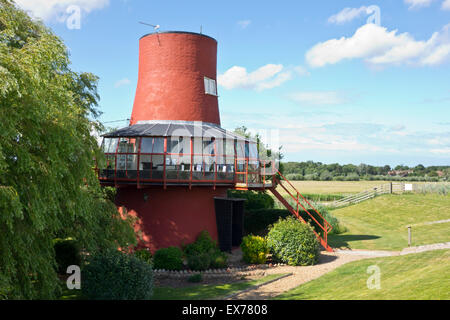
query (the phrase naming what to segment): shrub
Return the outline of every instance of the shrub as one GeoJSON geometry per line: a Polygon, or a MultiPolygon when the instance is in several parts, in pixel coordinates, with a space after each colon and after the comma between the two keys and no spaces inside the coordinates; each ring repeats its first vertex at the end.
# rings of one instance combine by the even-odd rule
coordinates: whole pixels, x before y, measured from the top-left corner
{"type": "Polygon", "coordinates": [[[217,246],[216,242],[212,240],[211,236],[209,234],[206,230],[203,230],[199,235],[194,243],[189,244],[184,247],[184,252],[186,256],[205,253],[211,253],[217,250],[217,246]]]}
{"type": "Polygon", "coordinates": [[[184,253],[186,257],[188,266],[192,270],[200,271],[205,270],[212,268],[222,268],[226,267],[227,263],[227,258],[226,254],[222,253],[217,246],[217,243],[214,241],[212,239],[207,231],[202,231],[194,243],[189,244],[184,247],[184,253]]]}
{"type": "Polygon", "coordinates": [[[266,241],[263,237],[257,236],[249,235],[244,237],[242,242],[241,247],[243,254],[243,260],[248,263],[257,264],[264,264],[267,259],[267,255],[269,252],[266,241]]]}
{"type": "Polygon", "coordinates": [[[193,283],[197,283],[201,282],[203,277],[202,278],[202,274],[193,274],[195,275],[191,275],[187,280],[189,282],[193,283]]]}
{"type": "Polygon", "coordinates": [[[128,255],[116,250],[109,250],[95,255],[90,258],[87,265],[82,269],[82,292],[85,297],[89,299],[100,300],[146,300],[151,298],[153,287],[153,274],[151,266],[141,261],[132,255],[128,255]]]}
{"type": "Polygon", "coordinates": [[[287,217],[291,215],[289,211],[285,209],[258,209],[260,210],[244,211],[244,232],[246,235],[251,234],[265,236],[268,230],[267,230],[269,226],[279,220],[279,218],[283,218],[287,217]]]}
{"type": "Polygon", "coordinates": [[[187,256],[187,264],[190,270],[201,271],[207,270],[210,267],[211,263],[211,255],[208,253],[198,253],[196,254],[192,254],[187,256]]]}
{"type": "Polygon", "coordinates": [[[336,217],[329,212],[328,208],[324,206],[319,204],[320,205],[316,205],[316,209],[320,212],[325,219],[332,227],[333,228],[329,234],[339,234],[343,233],[348,230],[340,223],[340,221],[336,217]]]}
{"type": "Polygon", "coordinates": [[[262,192],[248,191],[244,191],[228,190],[228,197],[233,198],[241,198],[247,200],[244,206],[245,210],[268,209],[274,208],[275,201],[270,195],[262,192]]]}
{"type": "Polygon", "coordinates": [[[267,237],[267,244],[272,254],[273,258],[280,261],[294,266],[303,265],[312,265],[318,261],[319,253],[319,244],[311,226],[307,225],[292,217],[289,217],[283,220],[281,219],[271,227],[267,237]]]}
{"type": "Polygon", "coordinates": [[[57,270],[59,274],[66,274],[67,267],[71,265],[76,265],[81,266],[81,260],[80,249],[78,245],[75,240],[69,239],[55,239],[54,242],[55,259],[57,263],[57,270]]]}
{"type": "Polygon", "coordinates": [[[213,256],[211,262],[211,267],[217,269],[221,269],[227,267],[227,263],[228,257],[224,252],[217,251],[213,256]]]}
{"type": "Polygon", "coordinates": [[[183,263],[182,257],[183,255],[182,251],[177,247],[170,247],[166,248],[163,248],[156,251],[153,258],[154,269],[175,270],[181,270],[183,263]]]}
{"type": "Polygon", "coordinates": [[[349,174],[345,177],[345,181],[359,181],[360,179],[359,175],[355,173],[351,173],[349,174]]]}
{"type": "Polygon", "coordinates": [[[139,249],[134,251],[134,256],[140,260],[149,264],[153,263],[152,262],[152,256],[151,252],[147,249],[139,249]]]}

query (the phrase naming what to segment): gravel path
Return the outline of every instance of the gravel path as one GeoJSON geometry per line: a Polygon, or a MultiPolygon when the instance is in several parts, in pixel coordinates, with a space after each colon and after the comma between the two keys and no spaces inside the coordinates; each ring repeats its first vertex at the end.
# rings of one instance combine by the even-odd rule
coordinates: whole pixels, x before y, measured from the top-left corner
{"type": "Polygon", "coordinates": [[[259,300],[270,299],[300,285],[317,278],[349,262],[370,258],[379,257],[395,256],[442,249],[450,249],[450,242],[407,248],[400,251],[386,251],[354,250],[337,250],[331,253],[324,251],[320,253],[319,264],[312,266],[297,267],[289,266],[280,266],[265,270],[265,274],[276,274],[289,273],[290,275],[278,280],[260,286],[256,288],[240,292],[226,299],[231,300],[259,300]]]}

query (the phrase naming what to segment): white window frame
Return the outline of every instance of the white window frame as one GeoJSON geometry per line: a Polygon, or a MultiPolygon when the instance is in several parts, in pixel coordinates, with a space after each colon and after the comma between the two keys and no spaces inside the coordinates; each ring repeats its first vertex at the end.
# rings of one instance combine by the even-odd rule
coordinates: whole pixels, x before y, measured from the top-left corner
{"type": "Polygon", "coordinates": [[[206,77],[204,77],[205,93],[206,94],[212,95],[214,96],[218,96],[217,93],[217,85],[216,80],[206,77]]]}

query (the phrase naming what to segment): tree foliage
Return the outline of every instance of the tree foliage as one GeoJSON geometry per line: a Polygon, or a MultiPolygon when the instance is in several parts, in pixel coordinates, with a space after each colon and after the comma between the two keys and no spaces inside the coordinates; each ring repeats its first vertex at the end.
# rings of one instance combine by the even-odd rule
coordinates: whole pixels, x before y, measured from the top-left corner
{"type": "Polygon", "coordinates": [[[56,266],[52,239],[73,237],[84,250],[91,252],[111,247],[125,246],[134,241],[134,236],[129,219],[121,219],[113,203],[106,199],[93,169],[93,159],[100,156],[100,150],[91,133],[97,124],[90,120],[98,116],[97,103],[97,77],[89,73],[78,73],[71,70],[68,52],[63,42],[41,23],[33,20],[9,0],[0,0],[0,204],[0,298],[53,298],[57,292],[59,283],[55,271],[56,266]]]}

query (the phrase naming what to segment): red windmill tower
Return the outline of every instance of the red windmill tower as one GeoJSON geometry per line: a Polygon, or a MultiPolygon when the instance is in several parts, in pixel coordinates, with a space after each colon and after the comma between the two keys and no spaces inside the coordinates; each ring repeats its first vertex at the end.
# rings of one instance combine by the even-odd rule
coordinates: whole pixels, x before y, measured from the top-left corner
{"type": "MultiPolygon", "coordinates": [[[[140,218],[136,227],[140,234],[140,245],[155,250],[162,247],[191,243],[201,231],[206,230],[217,240],[219,222],[216,216],[215,198],[224,198],[228,189],[268,189],[281,198],[274,186],[280,182],[281,175],[273,176],[273,164],[270,170],[259,160],[256,142],[222,129],[220,125],[216,79],[217,55],[217,40],[205,35],[187,32],[162,32],[145,35],[140,40],[138,84],[129,127],[104,135],[103,148],[107,162],[105,167],[99,169],[99,177],[102,185],[117,186],[116,206],[140,218]],[[272,176],[271,181],[266,182],[266,176],[272,176]]],[[[286,203],[290,211],[298,216],[298,210],[286,203]]]]}

